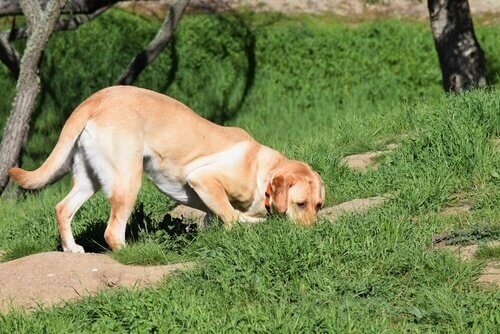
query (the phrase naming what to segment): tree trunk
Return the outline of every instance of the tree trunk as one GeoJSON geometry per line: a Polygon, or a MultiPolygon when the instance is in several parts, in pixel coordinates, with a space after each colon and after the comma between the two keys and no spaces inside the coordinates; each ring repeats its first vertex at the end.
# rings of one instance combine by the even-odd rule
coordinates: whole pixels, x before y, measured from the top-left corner
{"type": "Polygon", "coordinates": [[[168,44],[172,37],[176,27],[182,15],[190,0],[179,0],[173,5],[172,5],[161,26],[156,35],[146,48],[136,55],[127,68],[121,75],[116,84],[129,85],[133,83],[144,69],[158,57],[168,44]]]}
{"type": "Polygon", "coordinates": [[[431,27],[442,73],[443,84],[445,91],[457,92],[476,87],[481,87],[486,85],[486,73],[484,57],[484,53],[477,40],[474,32],[472,20],[469,7],[467,0],[428,0],[428,5],[431,27]]]}
{"type": "Polygon", "coordinates": [[[35,105],[36,98],[40,90],[40,79],[38,76],[38,64],[43,51],[48,41],[54,27],[59,17],[62,6],[65,4],[66,0],[50,0],[47,4],[45,11],[41,10],[38,0],[25,0],[20,2],[27,20],[30,33],[23,56],[21,60],[19,77],[16,87],[16,93],[10,114],[5,127],[1,144],[0,145],[0,194],[5,188],[9,179],[8,170],[17,163],[22,147],[24,139],[28,131],[30,118],[35,105]]]}

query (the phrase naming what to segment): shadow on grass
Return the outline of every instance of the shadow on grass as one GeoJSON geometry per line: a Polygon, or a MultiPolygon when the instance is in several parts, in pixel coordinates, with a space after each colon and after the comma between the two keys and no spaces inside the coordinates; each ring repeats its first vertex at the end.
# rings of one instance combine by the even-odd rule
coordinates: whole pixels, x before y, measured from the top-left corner
{"type": "MultiPolygon", "coordinates": [[[[158,222],[154,222],[150,213],[145,213],[143,203],[140,203],[134,210],[127,225],[126,238],[126,243],[133,243],[142,239],[144,235],[155,237],[159,235],[163,238],[167,237],[171,240],[181,239],[186,240],[192,240],[196,235],[198,231],[198,226],[194,223],[187,223],[181,219],[172,217],[169,213],[165,214],[162,220],[158,222]]],[[[95,224],[91,224],[87,229],[75,236],[77,243],[84,247],[86,252],[99,253],[103,253],[110,250],[104,238],[104,232],[107,225],[107,221],[99,220],[95,224]]]]}
{"type": "Polygon", "coordinates": [[[488,55],[486,55],[486,67],[487,73],[486,73],[488,85],[495,86],[500,84],[500,60],[497,59],[493,57],[488,57],[488,55]]]}

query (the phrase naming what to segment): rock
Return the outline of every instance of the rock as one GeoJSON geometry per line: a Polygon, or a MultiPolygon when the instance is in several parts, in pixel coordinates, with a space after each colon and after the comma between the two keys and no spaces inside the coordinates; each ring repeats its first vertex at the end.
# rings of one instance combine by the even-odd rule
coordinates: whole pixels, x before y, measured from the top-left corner
{"type": "Polygon", "coordinates": [[[399,149],[403,146],[402,145],[397,143],[390,143],[392,144],[388,144],[386,147],[387,150],[391,151],[399,149]]]}
{"type": "Polygon", "coordinates": [[[352,155],[344,157],[340,162],[340,164],[345,166],[352,170],[356,170],[361,172],[365,172],[369,169],[376,169],[377,167],[375,159],[391,152],[392,151],[375,151],[373,152],[368,152],[357,154],[352,155]]]}
{"type": "Polygon", "coordinates": [[[384,203],[388,201],[390,197],[386,195],[384,196],[380,196],[368,198],[360,199],[355,199],[333,206],[325,208],[319,212],[318,216],[327,218],[331,221],[337,220],[339,218],[343,215],[349,213],[362,213],[367,211],[372,208],[379,206],[384,203]]]}
{"type": "Polygon", "coordinates": [[[173,218],[190,220],[191,221],[202,221],[205,217],[206,213],[200,210],[195,209],[184,205],[179,205],[173,209],[170,213],[170,214],[173,218]]]}

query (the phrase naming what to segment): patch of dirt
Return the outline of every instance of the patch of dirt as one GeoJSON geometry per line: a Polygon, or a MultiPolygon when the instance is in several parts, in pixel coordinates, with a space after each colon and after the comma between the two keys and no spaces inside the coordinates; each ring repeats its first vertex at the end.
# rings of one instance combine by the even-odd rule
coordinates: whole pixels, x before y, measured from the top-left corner
{"type": "Polygon", "coordinates": [[[21,308],[29,310],[35,308],[39,305],[48,306],[59,304],[64,301],[71,300],[94,294],[107,288],[120,287],[143,287],[151,285],[159,281],[165,276],[179,270],[193,267],[194,263],[181,263],[157,266],[136,266],[124,265],[104,254],[75,254],[59,252],[47,252],[33,255],[0,264],[0,312],[8,312],[10,307],[21,308]]]}
{"type": "Polygon", "coordinates": [[[331,221],[335,221],[343,215],[350,213],[362,213],[367,211],[372,208],[379,206],[388,201],[391,198],[388,196],[378,196],[376,197],[367,198],[361,199],[355,199],[333,206],[325,208],[319,212],[318,216],[321,217],[327,218],[331,221]]]}
{"type": "Polygon", "coordinates": [[[472,208],[468,205],[461,205],[463,206],[458,206],[448,207],[444,208],[439,214],[439,215],[444,216],[457,216],[469,213],[471,209],[472,208]]]}
{"type": "MultiPolygon", "coordinates": [[[[192,0],[190,4],[191,9],[205,9],[217,10],[245,8],[255,11],[269,11],[287,13],[331,13],[339,16],[371,18],[379,17],[412,18],[427,19],[428,15],[427,2],[418,0],[381,0],[377,1],[357,0],[240,0],[192,0]]],[[[119,4],[120,7],[129,8],[141,14],[146,14],[163,17],[167,8],[176,0],[161,0],[157,1],[129,1],[119,4]]],[[[496,0],[469,0],[472,15],[485,14],[492,14],[500,12],[500,1],[496,0]]]]}
{"type": "Polygon", "coordinates": [[[482,274],[481,275],[476,281],[476,282],[481,283],[492,284],[496,285],[500,287],[500,261],[489,261],[484,269],[482,274]]]}
{"type": "Polygon", "coordinates": [[[377,167],[376,163],[376,159],[390,152],[391,151],[375,151],[373,152],[368,152],[357,154],[352,155],[344,157],[340,162],[340,164],[347,167],[352,170],[355,170],[361,172],[365,172],[370,169],[375,170],[377,167]]]}
{"type": "Polygon", "coordinates": [[[466,245],[446,245],[443,243],[439,243],[435,245],[434,246],[435,249],[445,249],[449,250],[456,255],[462,260],[464,261],[468,261],[472,260],[479,247],[478,244],[466,245]]]}

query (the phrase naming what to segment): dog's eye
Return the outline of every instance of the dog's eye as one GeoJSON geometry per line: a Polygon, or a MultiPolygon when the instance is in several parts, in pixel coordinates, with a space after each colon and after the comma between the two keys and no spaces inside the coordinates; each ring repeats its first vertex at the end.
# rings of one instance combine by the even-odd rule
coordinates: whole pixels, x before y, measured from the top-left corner
{"type": "Polygon", "coordinates": [[[299,208],[304,209],[306,207],[307,203],[308,202],[298,202],[297,205],[299,208]]]}
{"type": "Polygon", "coordinates": [[[316,211],[319,211],[322,207],[323,203],[318,203],[316,206],[316,211]]]}

